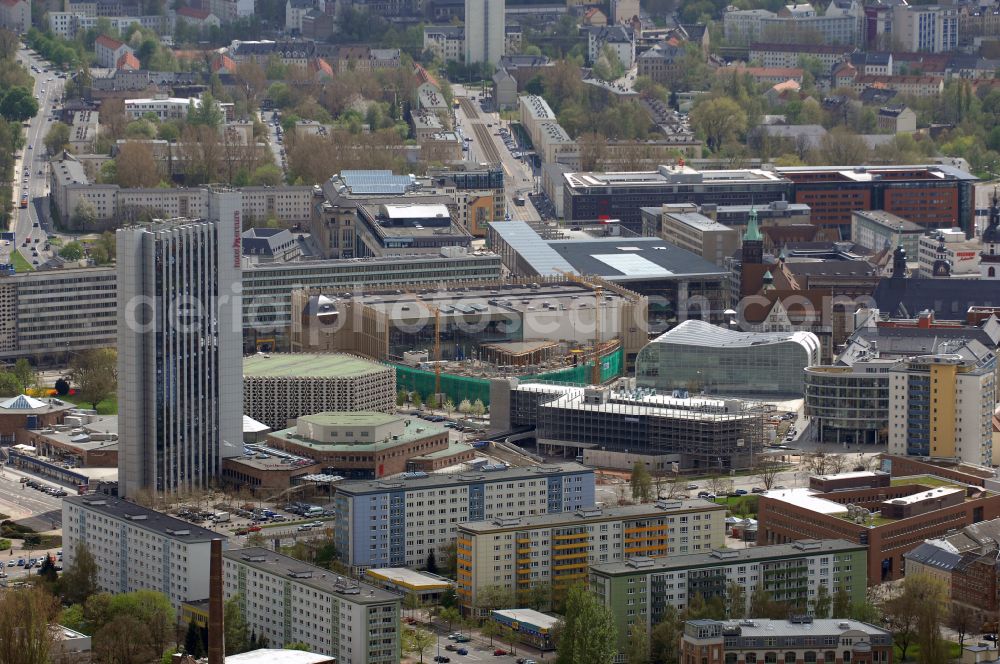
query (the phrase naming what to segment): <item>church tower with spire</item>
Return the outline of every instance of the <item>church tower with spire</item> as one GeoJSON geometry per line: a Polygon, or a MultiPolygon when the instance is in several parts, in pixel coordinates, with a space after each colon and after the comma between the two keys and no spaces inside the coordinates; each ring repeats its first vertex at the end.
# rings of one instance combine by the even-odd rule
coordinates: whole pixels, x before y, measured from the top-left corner
{"type": "Polygon", "coordinates": [[[763,238],[758,226],[757,215],[755,208],[752,205],[749,214],[747,227],[742,242],[742,260],[743,264],[763,264],[763,238]]]}
{"type": "Polygon", "coordinates": [[[993,195],[989,212],[989,223],[982,236],[982,250],[980,254],[980,278],[984,280],[1000,280],[1000,205],[996,190],[993,195]]]}

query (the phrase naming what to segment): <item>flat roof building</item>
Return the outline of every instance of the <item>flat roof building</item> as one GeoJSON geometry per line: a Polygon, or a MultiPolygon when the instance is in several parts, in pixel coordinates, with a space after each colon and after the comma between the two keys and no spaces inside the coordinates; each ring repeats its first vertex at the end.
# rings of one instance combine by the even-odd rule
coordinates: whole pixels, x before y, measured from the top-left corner
{"type": "Polygon", "coordinates": [[[503,349],[509,344],[536,341],[553,341],[552,365],[575,365],[571,350],[594,344],[595,336],[603,343],[618,343],[633,354],[646,343],[645,298],[622,287],[596,279],[572,280],[563,276],[535,279],[525,277],[477,283],[452,282],[439,284],[437,289],[415,290],[402,283],[396,288],[375,289],[359,294],[328,292],[297,292],[293,299],[298,318],[293,329],[293,347],[305,350],[347,351],[386,361],[402,361],[408,352],[435,349],[435,334],[448,341],[440,344],[441,360],[458,363],[467,358],[481,358],[488,361],[487,345],[503,349]]]}
{"type": "Polygon", "coordinates": [[[801,540],[783,544],[736,549],[718,548],[702,552],[656,558],[640,556],[614,562],[591,564],[588,583],[599,601],[613,612],[618,628],[620,646],[624,649],[631,626],[639,624],[649,632],[662,621],[669,606],[682,613],[697,594],[707,601],[717,598],[727,601],[732,586],[739,586],[743,591],[744,612],[752,610],[752,596],[759,590],[765,590],[772,600],[788,607],[789,612],[805,612],[814,600],[820,586],[825,586],[831,596],[843,588],[854,602],[864,600],[866,591],[866,546],[840,539],[801,540]]]}
{"type": "Polygon", "coordinates": [[[649,312],[651,325],[668,325],[695,316],[722,323],[724,311],[729,307],[729,271],[695,253],[657,237],[637,237],[613,219],[592,224],[578,224],[556,231],[521,221],[514,221],[490,224],[487,240],[489,247],[500,255],[513,274],[526,278],[537,276],[594,275],[648,297],[657,299],[658,306],[649,312]]]}
{"type": "Polygon", "coordinates": [[[851,212],[851,237],[853,242],[873,252],[892,250],[901,245],[909,256],[914,257],[918,255],[918,243],[921,236],[927,231],[927,227],[917,224],[894,214],[881,210],[856,210],[851,212]]]}
{"type": "Polygon", "coordinates": [[[373,568],[365,571],[365,578],[370,583],[405,596],[413,594],[423,603],[437,603],[443,594],[454,586],[454,582],[443,577],[426,572],[422,572],[402,567],[394,568],[373,568]]]}
{"type": "Polygon", "coordinates": [[[790,201],[809,205],[812,210],[812,223],[828,228],[840,229],[842,237],[849,233],[853,210],[884,210],[923,226],[958,225],[969,234],[973,230],[974,214],[974,188],[978,178],[952,166],[936,164],[926,165],[777,167],[776,174],[794,183],[790,201]]]}
{"type": "Polygon", "coordinates": [[[442,474],[412,473],[389,479],[366,481],[343,482],[337,485],[335,504],[338,516],[335,526],[335,543],[345,565],[360,570],[376,567],[422,566],[431,552],[440,555],[439,549],[453,540],[460,524],[497,518],[512,518],[573,511],[594,506],[594,470],[573,462],[520,468],[492,465],[471,472],[442,474]]]}
{"type": "Polygon", "coordinates": [[[948,482],[941,477],[927,477],[925,485],[920,477],[912,477],[909,483],[863,489],[844,489],[822,494],[805,488],[770,490],[759,497],[757,541],[759,545],[782,543],[804,538],[825,539],[838,538],[868,546],[867,577],[869,586],[903,576],[903,555],[927,539],[938,538],[967,525],[1000,517],[1000,495],[976,487],[948,482]]]}
{"type": "Polygon", "coordinates": [[[564,175],[564,213],[568,221],[584,221],[602,219],[619,219],[624,226],[637,233],[641,232],[640,208],[644,206],[657,206],[667,203],[714,203],[718,205],[751,205],[754,201],[767,202],[791,197],[792,183],[779,173],[755,169],[698,171],[686,165],[661,165],[656,171],[630,172],[577,172],[564,175]]]}
{"type": "Polygon", "coordinates": [[[210,549],[212,540],[221,540],[224,548],[228,542],[225,536],[140,505],[100,494],[90,494],[82,496],[67,496],[62,501],[64,565],[73,565],[77,544],[85,545],[97,563],[97,584],[101,590],[115,594],[147,589],[162,592],[176,609],[182,602],[203,599],[208,592],[210,549]]]}
{"type": "Polygon", "coordinates": [[[534,587],[551,588],[552,599],[559,599],[572,584],[586,580],[589,565],[618,561],[634,556],[666,557],[722,547],[725,537],[725,508],[707,500],[698,499],[689,501],[666,500],[650,505],[633,505],[611,508],[585,508],[571,512],[479,521],[459,525],[457,532],[458,561],[456,590],[460,604],[469,611],[478,607],[479,593],[488,587],[499,586],[515,595],[517,605],[525,602],[534,587]],[[515,560],[514,571],[497,569],[497,555],[504,561],[509,554],[515,560]]]}
{"type": "Polygon", "coordinates": [[[636,363],[636,381],[638,386],[669,392],[675,390],[701,391],[713,394],[774,395],[798,396],[802,393],[803,368],[819,363],[821,350],[819,339],[812,332],[744,332],[711,325],[699,320],[688,320],[655,339],[639,353],[636,363]]]}
{"type": "Polygon", "coordinates": [[[394,411],[396,394],[395,373],[391,367],[367,359],[340,353],[321,354],[311,353],[267,354],[260,353],[243,359],[243,393],[244,413],[276,430],[286,428],[289,422],[300,416],[329,411],[375,411],[388,413],[394,411]]]}
{"type": "Polygon", "coordinates": [[[955,459],[970,463],[990,466],[993,462],[993,413],[996,407],[996,375],[997,361],[995,350],[987,348],[977,341],[942,346],[936,355],[920,355],[897,363],[890,371],[889,402],[896,406],[889,411],[889,452],[893,454],[955,459]]]}
{"type": "Polygon", "coordinates": [[[396,664],[401,656],[400,608],[403,596],[263,548],[253,547],[224,552],[224,593],[227,600],[237,595],[249,630],[279,647],[292,643],[306,643],[310,652],[335,657],[338,664],[396,664]]]}
{"type": "Polygon", "coordinates": [[[796,661],[851,662],[859,664],[892,663],[894,655],[893,633],[870,624],[847,619],[821,619],[805,616],[784,620],[777,620],[753,618],[727,622],[712,620],[690,620],[685,622],[680,645],[680,654],[684,661],[702,661],[708,664],[721,664],[725,662],[778,661],[779,649],[786,662],[796,661]]]}
{"type": "Polygon", "coordinates": [[[420,419],[413,419],[380,412],[354,411],[350,412],[326,412],[299,416],[295,427],[274,432],[266,437],[269,446],[312,459],[323,465],[325,473],[356,479],[372,479],[409,471],[433,471],[472,460],[475,456],[471,447],[461,442],[450,443],[449,429],[420,419]]]}
{"type": "Polygon", "coordinates": [[[358,223],[355,230],[355,257],[364,257],[406,254],[440,254],[443,247],[459,247],[469,250],[473,239],[466,229],[453,221],[451,212],[445,204],[397,204],[359,205],[357,209],[358,223]]]}
{"type": "Polygon", "coordinates": [[[551,454],[577,454],[587,462],[604,467],[623,467],[625,460],[629,469],[636,460],[643,460],[652,472],[669,472],[674,462],[683,470],[712,470],[750,467],[753,455],[762,450],[764,414],[769,409],[762,404],[731,398],[705,398],[682,395],[657,394],[654,390],[636,387],[633,381],[622,381],[614,386],[586,387],[524,382],[518,383],[508,379],[498,379],[492,383],[496,394],[491,397],[491,416],[494,426],[501,428],[533,427],[538,447],[551,454]]]}

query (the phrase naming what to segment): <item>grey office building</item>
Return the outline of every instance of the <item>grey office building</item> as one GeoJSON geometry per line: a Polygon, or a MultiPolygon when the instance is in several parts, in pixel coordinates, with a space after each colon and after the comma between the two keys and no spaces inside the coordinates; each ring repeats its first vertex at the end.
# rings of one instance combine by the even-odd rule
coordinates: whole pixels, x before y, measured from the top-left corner
{"type": "Polygon", "coordinates": [[[208,220],[178,219],[120,229],[117,233],[119,423],[119,495],[130,497],[143,490],[170,493],[209,486],[221,473],[222,458],[242,454],[242,415],[241,308],[239,289],[241,274],[240,219],[241,193],[215,190],[211,193],[208,220]]]}

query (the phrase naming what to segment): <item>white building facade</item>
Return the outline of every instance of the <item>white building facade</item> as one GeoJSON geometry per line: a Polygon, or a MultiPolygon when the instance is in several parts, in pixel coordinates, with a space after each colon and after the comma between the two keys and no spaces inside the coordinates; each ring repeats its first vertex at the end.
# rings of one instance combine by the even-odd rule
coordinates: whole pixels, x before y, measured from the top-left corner
{"type": "Polygon", "coordinates": [[[335,657],[338,664],[396,664],[401,658],[400,623],[401,595],[371,586],[263,548],[248,548],[224,553],[224,593],[227,600],[239,594],[239,602],[249,630],[268,640],[272,647],[280,647],[293,642],[305,643],[311,652],[335,657]]]}
{"type": "Polygon", "coordinates": [[[202,600],[208,596],[211,540],[222,539],[224,549],[228,540],[222,535],[139,505],[100,494],[64,497],[62,504],[62,518],[64,565],[73,565],[77,545],[82,543],[93,557],[97,566],[97,582],[101,590],[115,594],[149,589],[164,593],[176,609],[182,602],[202,600]]]}
{"type": "Polygon", "coordinates": [[[498,518],[515,518],[570,511],[594,506],[594,470],[575,463],[512,469],[493,467],[482,472],[427,476],[421,473],[402,478],[340,483],[335,499],[338,516],[335,529],[335,543],[345,562],[354,569],[401,566],[413,567],[424,564],[430,552],[438,553],[440,547],[455,538],[460,523],[498,518]]]}
{"type": "Polygon", "coordinates": [[[465,0],[465,40],[465,63],[469,64],[481,62],[496,65],[504,54],[505,42],[505,0],[465,0]]]}
{"type": "Polygon", "coordinates": [[[171,492],[210,487],[221,474],[222,458],[242,455],[241,359],[242,351],[240,282],[241,278],[241,197],[238,191],[210,193],[208,220],[177,220],[121,229],[117,233],[119,424],[122,443],[119,452],[119,495],[130,496],[139,491],[171,492]]]}

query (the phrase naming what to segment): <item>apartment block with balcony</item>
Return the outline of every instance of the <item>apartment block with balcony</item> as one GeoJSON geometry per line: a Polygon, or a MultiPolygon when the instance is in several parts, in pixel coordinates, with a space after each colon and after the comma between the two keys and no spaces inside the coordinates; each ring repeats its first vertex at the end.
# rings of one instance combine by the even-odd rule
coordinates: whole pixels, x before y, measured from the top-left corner
{"type": "Polygon", "coordinates": [[[335,501],[338,517],[335,529],[335,543],[343,561],[353,569],[360,570],[376,567],[422,566],[431,552],[440,553],[440,548],[454,540],[459,528],[474,522],[503,518],[526,518],[549,514],[569,513],[594,506],[594,470],[576,463],[565,464],[512,468],[500,465],[487,466],[475,472],[440,474],[412,473],[393,478],[370,481],[344,482],[338,485],[335,501]]]}
{"type": "Polygon", "coordinates": [[[620,646],[624,648],[631,629],[638,623],[649,633],[662,619],[670,606],[682,612],[694,596],[701,595],[706,601],[715,598],[727,599],[735,586],[741,587],[746,610],[750,611],[752,595],[759,589],[767,590],[772,600],[786,605],[793,610],[805,610],[824,586],[831,597],[842,587],[854,601],[864,600],[866,587],[866,547],[843,540],[801,540],[786,544],[737,549],[716,549],[709,552],[653,558],[644,556],[591,565],[589,577],[590,587],[604,605],[612,610],[618,627],[620,646]]]}
{"type": "Polygon", "coordinates": [[[652,505],[634,505],[609,509],[595,508],[523,518],[503,518],[459,525],[457,536],[458,560],[456,591],[461,605],[467,609],[475,608],[480,592],[488,586],[500,586],[519,594],[540,587],[551,587],[554,596],[561,594],[572,584],[587,578],[590,565],[620,561],[634,557],[660,558],[707,551],[720,547],[724,540],[724,506],[698,499],[689,501],[660,501],[652,505]]]}

